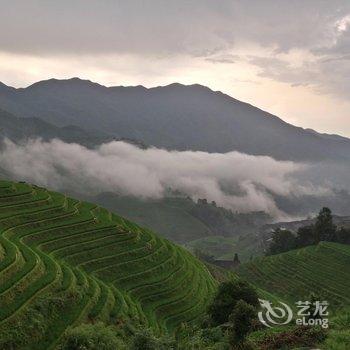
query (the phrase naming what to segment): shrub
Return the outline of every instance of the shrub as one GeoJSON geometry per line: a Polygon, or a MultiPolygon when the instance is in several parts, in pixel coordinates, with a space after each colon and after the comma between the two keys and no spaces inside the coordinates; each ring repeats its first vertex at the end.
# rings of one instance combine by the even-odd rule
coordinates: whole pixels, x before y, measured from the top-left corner
{"type": "Polygon", "coordinates": [[[299,347],[311,347],[321,343],[325,340],[327,335],[325,330],[320,327],[312,327],[298,326],[283,332],[267,334],[256,342],[257,347],[261,350],[272,350],[289,349],[293,349],[299,347]]]}
{"type": "Polygon", "coordinates": [[[122,350],[126,348],[122,341],[118,338],[116,333],[113,327],[109,326],[106,326],[101,322],[94,324],[83,324],[74,328],[67,330],[63,338],[61,346],[61,350],[122,350]]]}
{"type": "Polygon", "coordinates": [[[236,305],[239,300],[242,300],[256,308],[259,304],[258,297],[256,290],[250,285],[246,282],[238,279],[224,282],[220,285],[217,293],[212,303],[209,307],[208,311],[211,321],[212,325],[219,325],[228,322],[229,316],[232,312],[236,305]]]}
{"type": "MultiPolygon", "coordinates": [[[[188,325],[184,325],[184,326],[177,335],[176,345],[175,349],[184,350],[230,350],[231,348],[227,341],[224,331],[220,326],[212,328],[206,328],[202,329],[194,327],[188,325]]],[[[165,349],[168,350],[168,348],[165,349]]]]}
{"type": "Polygon", "coordinates": [[[350,339],[350,331],[348,330],[345,330],[341,331],[337,331],[331,332],[329,336],[324,344],[324,349],[331,350],[347,350],[349,349],[350,339]]]}
{"type": "Polygon", "coordinates": [[[132,341],[131,345],[130,350],[153,350],[157,348],[157,339],[153,336],[149,330],[144,330],[137,332],[132,341]]]}
{"type": "Polygon", "coordinates": [[[248,334],[252,329],[252,321],[256,316],[256,312],[255,308],[244,301],[243,300],[239,300],[236,305],[232,313],[229,318],[229,321],[233,324],[230,328],[231,332],[230,337],[230,341],[231,345],[242,344],[248,334]]]}
{"type": "Polygon", "coordinates": [[[174,341],[171,339],[166,337],[158,338],[155,337],[150,330],[146,329],[142,329],[135,333],[131,343],[129,350],[172,350],[175,346],[174,341]]]}

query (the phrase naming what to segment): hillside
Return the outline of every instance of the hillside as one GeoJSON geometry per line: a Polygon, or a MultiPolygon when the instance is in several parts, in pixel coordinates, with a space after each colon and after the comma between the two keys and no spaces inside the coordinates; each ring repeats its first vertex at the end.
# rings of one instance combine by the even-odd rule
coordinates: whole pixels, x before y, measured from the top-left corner
{"type": "Polygon", "coordinates": [[[316,246],[312,246],[272,256],[258,258],[249,263],[242,264],[238,270],[238,274],[259,288],[267,290],[271,292],[282,300],[286,300],[290,302],[295,302],[299,300],[309,300],[311,291],[315,293],[323,300],[327,300],[331,308],[344,307],[350,306],[350,245],[345,245],[327,242],[322,242],[316,246]]]}
{"type": "Polygon", "coordinates": [[[183,322],[194,323],[205,311],[208,301],[216,287],[216,283],[205,266],[185,250],[156,235],[152,232],[93,204],[82,202],[42,188],[26,184],[0,181],[0,349],[30,349],[41,350],[55,349],[63,333],[69,326],[98,320],[119,325],[129,321],[135,325],[139,323],[150,327],[156,332],[173,331],[183,322]]]}
{"type": "Polygon", "coordinates": [[[170,240],[178,243],[182,243],[189,240],[212,235],[212,232],[209,227],[189,213],[186,209],[189,201],[194,204],[191,200],[181,199],[182,198],[174,199],[144,200],[136,197],[126,196],[121,196],[111,193],[102,193],[96,196],[88,197],[89,201],[96,203],[114,212],[116,212],[130,220],[137,223],[142,226],[161,233],[165,237],[170,240]]]}
{"type": "Polygon", "coordinates": [[[159,147],[181,150],[198,150],[212,152],[225,152],[235,150],[250,154],[269,155],[277,159],[302,160],[314,161],[323,160],[333,160],[350,161],[350,139],[321,134],[293,126],[276,117],[253,106],[242,102],[220,92],[213,91],[201,85],[188,86],[176,84],[148,89],[142,86],[130,87],[107,87],[85,80],[74,78],[66,80],[58,80],[54,79],[38,82],[26,88],[15,89],[2,84],[0,88],[0,108],[8,111],[19,117],[37,117],[58,126],[72,125],[105,133],[118,138],[128,138],[159,147]]]}
{"type": "Polygon", "coordinates": [[[259,233],[262,225],[271,222],[271,218],[264,212],[236,213],[203,200],[195,201],[187,197],[167,197],[160,199],[149,200],[109,193],[102,193],[96,196],[89,196],[78,194],[74,196],[100,205],[142,226],[159,233],[166,238],[184,246],[192,251],[199,250],[218,259],[232,259],[238,251],[241,261],[247,261],[253,256],[258,256],[262,254],[264,249],[263,240],[259,233]]]}
{"type": "Polygon", "coordinates": [[[31,138],[41,138],[44,140],[49,140],[54,138],[58,138],[66,142],[73,142],[88,146],[91,146],[110,141],[112,138],[101,132],[89,132],[76,126],[69,125],[62,127],[58,127],[36,117],[20,118],[17,117],[12,114],[0,109],[0,140],[6,138],[7,138],[15,142],[25,140],[31,138]]]}
{"type": "Polygon", "coordinates": [[[213,257],[217,260],[228,260],[233,261],[236,252],[239,258],[240,262],[245,262],[250,260],[254,257],[263,255],[264,253],[265,243],[260,235],[256,234],[242,234],[244,235],[233,237],[211,236],[191,241],[186,243],[185,246],[192,251],[200,251],[200,252],[213,257]]]}
{"type": "Polygon", "coordinates": [[[187,197],[167,197],[159,199],[142,199],[135,197],[118,195],[113,193],[100,193],[99,195],[91,197],[77,194],[79,197],[98,204],[114,212],[116,212],[134,222],[160,233],[166,238],[179,243],[185,243],[195,240],[211,236],[215,236],[238,237],[236,236],[257,232],[262,225],[271,222],[272,218],[263,212],[240,213],[236,213],[203,200],[195,201],[187,197]]]}

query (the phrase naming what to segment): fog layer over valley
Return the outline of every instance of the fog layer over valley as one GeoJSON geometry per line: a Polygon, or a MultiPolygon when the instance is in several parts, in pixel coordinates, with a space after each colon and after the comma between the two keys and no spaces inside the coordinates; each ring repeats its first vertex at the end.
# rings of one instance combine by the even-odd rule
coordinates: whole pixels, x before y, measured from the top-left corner
{"type": "Polygon", "coordinates": [[[331,184],[324,185],[319,182],[315,186],[307,178],[301,179],[303,174],[307,173],[311,165],[287,161],[278,161],[268,156],[253,156],[234,151],[223,154],[191,151],[170,151],[154,148],[142,149],[125,142],[115,141],[103,144],[93,149],[72,143],[67,143],[56,139],[46,142],[36,139],[16,144],[9,140],[4,141],[0,155],[0,167],[17,179],[27,181],[58,190],[64,189],[91,195],[106,191],[131,196],[148,199],[164,198],[171,191],[176,191],[189,196],[193,199],[205,198],[209,201],[214,201],[219,205],[239,212],[264,211],[270,214],[277,220],[289,219],[288,213],[282,209],[284,203],[296,202],[306,197],[321,200],[334,195],[331,184]]]}

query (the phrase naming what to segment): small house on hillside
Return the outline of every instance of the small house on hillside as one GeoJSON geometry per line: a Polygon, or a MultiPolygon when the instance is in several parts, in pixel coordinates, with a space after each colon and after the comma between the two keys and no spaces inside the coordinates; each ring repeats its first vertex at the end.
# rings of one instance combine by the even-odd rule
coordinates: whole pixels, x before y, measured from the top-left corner
{"type": "Polygon", "coordinates": [[[214,260],[213,263],[214,264],[218,266],[222,267],[226,269],[233,269],[240,265],[240,261],[238,257],[238,254],[236,253],[233,260],[214,260]]]}

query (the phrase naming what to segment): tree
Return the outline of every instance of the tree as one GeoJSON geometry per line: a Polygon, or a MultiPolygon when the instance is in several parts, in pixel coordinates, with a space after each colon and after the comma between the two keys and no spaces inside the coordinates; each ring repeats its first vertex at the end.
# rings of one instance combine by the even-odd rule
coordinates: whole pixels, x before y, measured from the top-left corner
{"type": "Polygon", "coordinates": [[[336,231],[336,241],[343,244],[350,244],[350,229],[347,229],[343,227],[340,228],[340,229],[336,231]]]}
{"type": "MultiPolygon", "coordinates": [[[[128,349],[131,350],[170,350],[175,348],[175,344],[174,339],[165,336],[159,337],[161,338],[156,338],[149,329],[140,329],[134,336],[128,349]]],[[[118,348],[114,350],[119,350],[118,348]]]]}
{"type": "Polygon", "coordinates": [[[132,341],[130,349],[133,350],[154,350],[159,348],[157,339],[155,338],[149,330],[141,330],[135,335],[132,341]]]}
{"type": "Polygon", "coordinates": [[[242,300],[254,307],[258,307],[259,303],[258,296],[256,290],[250,285],[246,282],[239,279],[224,282],[220,284],[216,295],[212,303],[208,309],[208,314],[210,318],[211,323],[215,326],[228,322],[229,316],[232,312],[236,305],[239,300],[242,300]]]}
{"type": "Polygon", "coordinates": [[[315,230],[313,225],[308,225],[310,226],[304,226],[299,228],[297,232],[296,244],[298,248],[312,245],[314,245],[316,243],[315,234],[315,230]]]}
{"type": "Polygon", "coordinates": [[[245,340],[245,339],[248,334],[252,329],[252,325],[253,321],[256,317],[256,309],[251,305],[250,305],[243,300],[239,300],[236,305],[233,311],[229,317],[229,320],[232,324],[230,328],[229,340],[231,345],[233,346],[242,344],[245,340]]]}
{"type": "Polygon", "coordinates": [[[122,341],[118,338],[116,333],[113,327],[109,326],[106,326],[101,322],[94,324],[83,324],[74,328],[67,330],[63,338],[62,343],[60,348],[63,350],[118,350],[125,349],[125,346],[122,341]]]}
{"type": "Polygon", "coordinates": [[[322,208],[318,215],[316,219],[315,228],[315,235],[316,243],[319,243],[321,241],[334,241],[336,237],[336,227],[333,223],[333,219],[331,210],[329,208],[325,207],[323,208],[322,208]]]}
{"type": "Polygon", "coordinates": [[[276,228],[272,234],[271,242],[268,250],[267,255],[270,255],[277,254],[291,250],[296,248],[296,237],[290,231],[281,229],[282,228],[276,228]]]}

